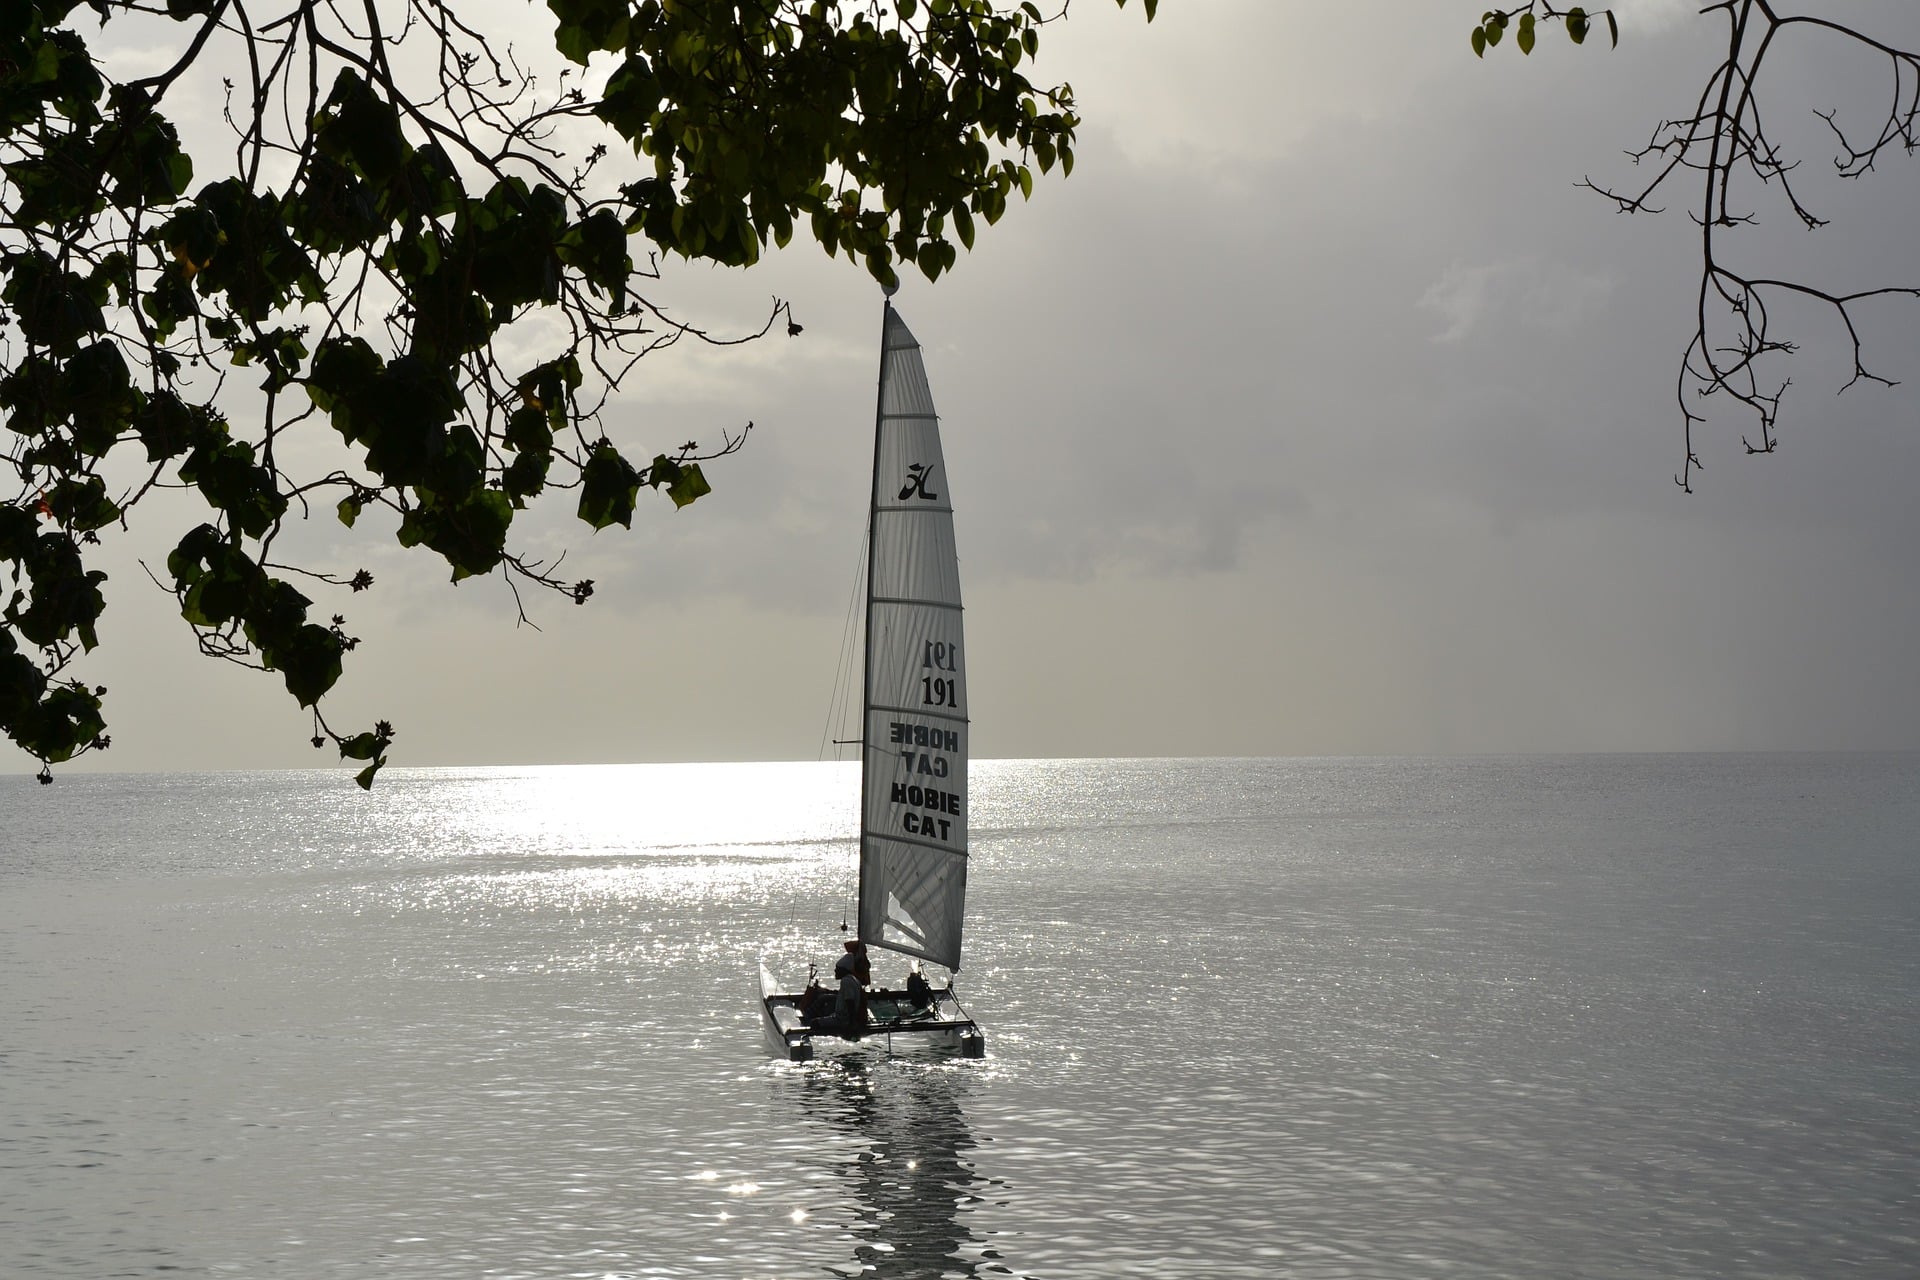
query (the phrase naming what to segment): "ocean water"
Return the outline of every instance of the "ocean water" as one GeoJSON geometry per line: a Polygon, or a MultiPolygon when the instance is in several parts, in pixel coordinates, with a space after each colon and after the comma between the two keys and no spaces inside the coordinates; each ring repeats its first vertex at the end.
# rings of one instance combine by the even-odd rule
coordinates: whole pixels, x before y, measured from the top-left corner
{"type": "Polygon", "coordinates": [[[796,1066],[765,1057],[751,998],[760,954],[791,975],[834,953],[852,884],[853,772],[819,764],[386,771],[370,797],[341,773],[0,777],[0,1275],[11,1277],[561,1278],[690,1277],[1906,1277],[1920,1266],[1920,754],[1464,759],[987,762],[977,765],[968,949],[958,988],[989,1036],[984,1062],[885,1052],[796,1066]]]}

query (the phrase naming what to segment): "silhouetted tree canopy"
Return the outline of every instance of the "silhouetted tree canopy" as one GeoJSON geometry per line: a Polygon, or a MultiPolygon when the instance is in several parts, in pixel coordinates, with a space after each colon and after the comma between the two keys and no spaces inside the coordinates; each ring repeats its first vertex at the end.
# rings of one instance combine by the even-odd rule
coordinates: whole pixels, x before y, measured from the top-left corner
{"type": "MultiPolygon", "coordinates": [[[[141,531],[168,551],[161,580],[205,653],[272,671],[313,718],[313,742],[360,762],[369,786],[394,736],[390,725],[336,731],[320,712],[357,640],[307,592],[357,593],[373,584],[367,572],[280,560],[287,521],[388,512],[400,544],[437,553],[456,579],[495,573],[585,600],[593,590],[513,551],[515,517],[549,489],[566,491],[589,526],[629,525],[643,488],[684,506],[709,491],[702,463],[737,448],[747,433],[644,450],[606,438],[599,412],[640,357],[700,330],[669,318],[647,298],[661,253],[743,267],[800,233],[887,283],[905,266],[937,278],[1041,171],[1071,169],[1077,119],[1069,89],[1033,85],[1023,72],[1057,10],[976,0],[549,0],[553,56],[527,64],[479,25],[474,6],[443,0],[14,0],[0,7],[0,400],[10,487],[0,507],[0,731],[46,765],[109,745],[101,690],[70,678],[71,664],[101,641],[107,576],[90,562],[102,529],[127,523],[153,490],[182,490],[197,513],[182,527],[141,531]],[[168,110],[184,84],[223,100],[226,137],[185,137],[168,110]],[[299,471],[313,435],[335,438],[340,465],[299,471]],[[167,59],[154,74],[115,76],[128,48],[167,59]],[[595,71],[588,94],[561,60],[595,71]]],[[[761,331],[797,323],[777,299],[761,331]]]]}

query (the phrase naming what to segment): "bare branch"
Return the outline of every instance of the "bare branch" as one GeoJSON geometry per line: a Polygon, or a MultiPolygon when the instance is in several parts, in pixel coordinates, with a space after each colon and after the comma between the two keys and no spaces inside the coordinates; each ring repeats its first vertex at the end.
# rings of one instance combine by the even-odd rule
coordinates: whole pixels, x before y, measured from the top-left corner
{"type": "Polygon", "coordinates": [[[1798,29],[1883,55],[1890,75],[1886,117],[1870,135],[1854,139],[1831,111],[1816,111],[1836,140],[1835,172],[1841,177],[1862,178],[1892,147],[1911,153],[1920,143],[1920,54],[1894,47],[1846,24],[1807,15],[1779,14],[1770,0],[1721,0],[1700,10],[1727,19],[1725,54],[1706,79],[1694,115],[1658,125],[1646,147],[1628,153],[1635,163],[1657,158],[1661,164],[1650,182],[1628,195],[1585,179],[1580,184],[1612,201],[1621,213],[1659,212],[1652,199],[1681,174],[1694,174],[1700,184],[1693,218],[1702,236],[1695,330],[1680,364],[1675,396],[1682,414],[1684,462],[1675,482],[1690,493],[1692,474],[1700,469],[1693,429],[1705,422],[1694,402],[1723,397],[1754,415],[1759,441],[1742,438],[1749,453],[1773,453],[1778,446],[1774,430],[1790,378],[1771,370],[1775,359],[1794,354],[1797,344],[1771,335],[1768,297],[1796,297],[1821,304],[1838,323],[1851,347],[1853,371],[1842,391],[1862,382],[1897,385],[1865,364],[1855,307],[1866,299],[1892,297],[1920,298],[1920,285],[1896,285],[1854,292],[1835,292],[1805,281],[1752,274],[1730,264],[1726,232],[1758,222],[1758,211],[1737,210],[1734,203],[1743,176],[1777,192],[1789,212],[1809,231],[1828,225],[1802,198],[1790,178],[1799,165],[1772,141],[1762,120],[1763,70],[1779,38],[1798,29]],[[1726,338],[1709,337],[1731,324],[1726,338]]]}

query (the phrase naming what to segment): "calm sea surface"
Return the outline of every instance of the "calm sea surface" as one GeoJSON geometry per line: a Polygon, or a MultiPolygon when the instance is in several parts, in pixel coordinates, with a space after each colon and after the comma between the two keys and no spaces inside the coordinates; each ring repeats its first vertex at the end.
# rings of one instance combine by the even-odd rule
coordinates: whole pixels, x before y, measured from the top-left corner
{"type": "Polygon", "coordinates": [[[789,975],[833,954],[852,883],[853,773],[813,764],[393,771],[367,796],[343,773],[0,777],[0,1275],[11,1277],[790,1277],[1908,1277],[1920,1272],[1920,754],[1425,760],[1075,761],[977,764],[968,954],[959,989],[989,1035],[986,1061],[884,1055],[795,1066],[764,1057],[751,998],[761,952],[789,975]]]}

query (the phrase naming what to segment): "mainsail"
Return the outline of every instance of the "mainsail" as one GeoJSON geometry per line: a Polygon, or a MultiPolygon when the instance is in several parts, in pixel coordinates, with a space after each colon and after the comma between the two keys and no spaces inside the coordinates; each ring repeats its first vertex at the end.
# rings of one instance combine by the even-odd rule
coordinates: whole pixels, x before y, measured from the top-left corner
{"type": "Polygon", "coordinates": [[[869,537],[859,919],[859,935],[865,942],[959,969],[967,865],[967,709],[960,592],[949,495],[935,412],[918,344],[889,302],[884,321],[869,537]]]}

